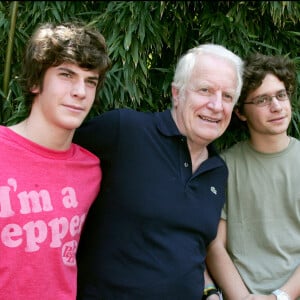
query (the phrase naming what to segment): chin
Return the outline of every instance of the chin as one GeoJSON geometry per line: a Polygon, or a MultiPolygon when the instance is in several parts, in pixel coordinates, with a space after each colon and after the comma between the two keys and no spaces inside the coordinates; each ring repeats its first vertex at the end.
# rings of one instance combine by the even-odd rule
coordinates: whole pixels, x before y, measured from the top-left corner
{"type": "Polygon", "coordinates": [[[78,128],[82,124],[82,120],[74,119],[68,119],[70,120],[65,120],[65,121],[61,123],[62,127],[69,130],[74,130],[78,128]]]}

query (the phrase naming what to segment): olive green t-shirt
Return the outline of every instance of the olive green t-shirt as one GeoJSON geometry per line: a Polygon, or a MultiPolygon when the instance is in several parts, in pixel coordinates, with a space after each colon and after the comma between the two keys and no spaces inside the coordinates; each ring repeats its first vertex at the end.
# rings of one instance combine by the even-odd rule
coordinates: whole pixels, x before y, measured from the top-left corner
{"type": "Polygon", "coordinates": [[[227,233],[228,251],[243,280],[251,293],[269,294],[274,290],[281,287],[292,274],[300,263],[300,142],[292,137],[288,148],[278,153],[268,154],[257,152],[250,145],[248,141],[240,142],[221,154],[228,166],[229,171],[227,200],[222,213],[222,218],[227,219],[227,233]]]}

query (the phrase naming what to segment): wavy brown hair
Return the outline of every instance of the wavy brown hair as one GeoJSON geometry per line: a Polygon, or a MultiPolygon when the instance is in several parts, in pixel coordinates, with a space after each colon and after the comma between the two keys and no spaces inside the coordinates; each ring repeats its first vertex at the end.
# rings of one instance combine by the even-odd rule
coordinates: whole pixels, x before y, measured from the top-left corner
{"type": "Polygon", "coordinates": [[[20,78],[20,83],[24,93],[26,104],[31,107],[34,95],[30,92],[33,87],[39,87],[42,91],[44,77],[45,73],[49,67],[57,66],[65,62],[73,63],[87,70],[99,70],[99,80],[97,90],[101,87],[105,78],[106,71],[110,68],[111,64],[108,54],[105,39],[99,31],[94,28],[89,27],[81,23],[70,22],[57,25],[50,23],[43,24],[38,27],[28,42],[24,55],[22,72],[20,78]]]}
{"type": "Polygon", "coordinates": [[[244,103],[250,93],[255,90],[261,85],[263,80],[267,74],[272,74],[284,83],[287,93],[291,96],[295,92],[296,86],[296,67],[293,61],[287,57],[283,56],[278,56],[264,55],[260,53],[254,53],[247,57],[244,61],[243,85],[242,87],[241,94],[237,103],[237,107],[241,113],[243,113],[244,103]]]}

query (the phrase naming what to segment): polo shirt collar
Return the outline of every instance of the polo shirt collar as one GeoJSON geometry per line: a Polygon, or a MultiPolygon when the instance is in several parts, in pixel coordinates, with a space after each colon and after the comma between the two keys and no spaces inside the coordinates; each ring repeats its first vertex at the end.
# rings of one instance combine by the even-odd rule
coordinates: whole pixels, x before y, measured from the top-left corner
{"type": "MultiPolygon", "coordinates": [[[[179,131],[175,122],[171,114],[171,111],[172,110],[168,109],[162,112],[156,113],[156,125],[158,129],[163,135],[168,136],[178,136],[186,138],[186,137],[182,135],[179,131]]],[[[217,153],[216,149],[213,144],[214,143],[210,143],[207,147],[209,152],[209,156],[218,154],[217,153]]]]}
{"type": "Polygon", "coordinates": [[[163,135],[168,136],[182,136],[182,135],[179,131],[175,122],[171,114],[171,110],[169,109],[168,109],[164,111],[156,114],[156,125],[158,129],[163,135]]]}

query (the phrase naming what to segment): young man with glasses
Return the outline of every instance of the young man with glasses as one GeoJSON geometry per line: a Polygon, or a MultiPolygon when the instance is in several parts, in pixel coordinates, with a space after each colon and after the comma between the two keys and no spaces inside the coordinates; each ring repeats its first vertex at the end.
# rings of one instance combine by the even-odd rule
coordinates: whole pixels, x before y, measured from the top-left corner
{"type": "Polygon", "coordinates": [[[242,91],[235,111],[239,119],[247,124],[250,136],[248,140],[239,142],[222,154],[229,168],[227,200],[222,213],[222,218],[219,225],[217,237],[211,244],[208,250],[207,262],[208,268],[217,284],[221,287],[225,299],[235,300],[266,299],[291,300],[300,299],[300,184],[299,180],[300,158],[300,142],[294,138],[289,136],[287,132],[291,119],[292,112],[291,105],[291,96],[295,89],[296,77],[295,66],[290,59],[279,56],[267,56],[260,54],[254,54],[245,60],[244,78],[242,91]]]}

